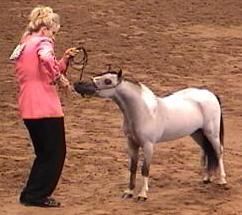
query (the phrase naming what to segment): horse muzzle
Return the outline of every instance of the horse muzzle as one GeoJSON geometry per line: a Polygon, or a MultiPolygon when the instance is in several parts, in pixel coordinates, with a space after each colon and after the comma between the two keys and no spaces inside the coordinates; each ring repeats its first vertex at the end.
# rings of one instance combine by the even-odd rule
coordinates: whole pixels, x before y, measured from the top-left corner
{"type": "Polygon", "coordinates": [[[93,82],[79,81],[80,82],[75,82],[73,86],[74,86],[75,91],[83,96],[94,96],[96,93],[97,89],[93,82]]]}

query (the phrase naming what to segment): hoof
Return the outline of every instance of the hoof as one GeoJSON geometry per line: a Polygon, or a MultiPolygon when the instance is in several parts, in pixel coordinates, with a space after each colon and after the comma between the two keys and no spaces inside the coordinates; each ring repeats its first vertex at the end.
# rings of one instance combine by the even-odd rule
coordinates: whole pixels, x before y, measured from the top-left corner
{"type": "Polygon", "coordinates": [[[125,199],[129,199],[133,198],[133,194],[129,193],[123,193],[122,198],[125,199]]]}
{"type": "Polygon", "coordinates": [[[209,180],[203,180],[204,185],[205,184],[207,184],[211,183],[211,180],[207,179],[209,180]]]}
{"type": "Polygon", "coordinates": [[[219,180],[218,184],[221,185],[226,185],[227,183],[228,182],[224,179],[220,179],[222,180],[219,180]]]}
{"type": "Polygon", "coordinates": [[[137,199],[137,201],[140,201],[138,202],[142,201],[143,202],[147,200],[147,197],[142,196],[138,196],[137,199]]]}

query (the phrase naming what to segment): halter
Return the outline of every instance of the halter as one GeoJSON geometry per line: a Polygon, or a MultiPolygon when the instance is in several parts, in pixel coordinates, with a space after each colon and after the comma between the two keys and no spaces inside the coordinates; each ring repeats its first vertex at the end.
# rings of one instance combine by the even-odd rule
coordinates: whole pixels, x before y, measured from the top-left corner
{"type": "Polygon", "coordinates": [[[78,71],[80,71],[80,81],[81,81],[83,76],[84,70],[87,64],[88,60],[88,56],[87,52],[85,48],[81,46],[76,49],[80,51],[79,52],[75,57],[70,58],[70,66],[74,69],[78,71]],[[81,59],[81,51],[83,55],[81,59]]]}
{"type": "MultiPolygon", "coordinates": [[[[121,77],[119,78],[117,84],[114,86],[107,87],[102,89],[99,89],[96,85],[94,81],[95,80],[95,76],[93,79],[92,77],[92,81],[95,86],[97,90],[106,90],[115,88],[119,85],[120,85],[123,80],[123,78],[121,77]]],[[[107,72],[104,73],[111,73],[115,71],[112,71],[111,67],[113,66],[111,64],[107,64],[108,68],[107,72]]]]}

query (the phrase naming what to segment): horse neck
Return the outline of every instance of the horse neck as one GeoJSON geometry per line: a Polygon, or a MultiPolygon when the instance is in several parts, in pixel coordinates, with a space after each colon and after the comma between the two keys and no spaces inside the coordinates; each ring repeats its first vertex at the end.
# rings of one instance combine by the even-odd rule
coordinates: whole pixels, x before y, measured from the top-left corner
{"type": "Polygon", "coordinates": [[[141,108],[144,106],[145,109],[145,105],[143,99],[142,101],[141,93],[141,89],[140,85],[133,83],[129,81],[124,80],[116,90],[115,97],[114,95],[113,99],[123,113],[126,117],[127,118],[135,117],[138,113],[137,112],[137,108],[141,108]]]}

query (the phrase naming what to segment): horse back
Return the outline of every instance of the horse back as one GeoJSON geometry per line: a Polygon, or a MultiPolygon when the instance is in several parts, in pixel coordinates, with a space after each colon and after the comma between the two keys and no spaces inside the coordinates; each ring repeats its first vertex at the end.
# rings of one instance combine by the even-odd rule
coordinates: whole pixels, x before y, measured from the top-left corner
{"type": "Polygon", "coordinates": [[[167,97],[173,98],[178,100],[180,99],[193,102],[196,102],[202,105],[202,104],[207,105],[207,103],[211,103],[220,105],[220,102],[217,96],[212,92],[207,89],[199,88],[186,88],[172,94],[169,96],[167,97]]]}

